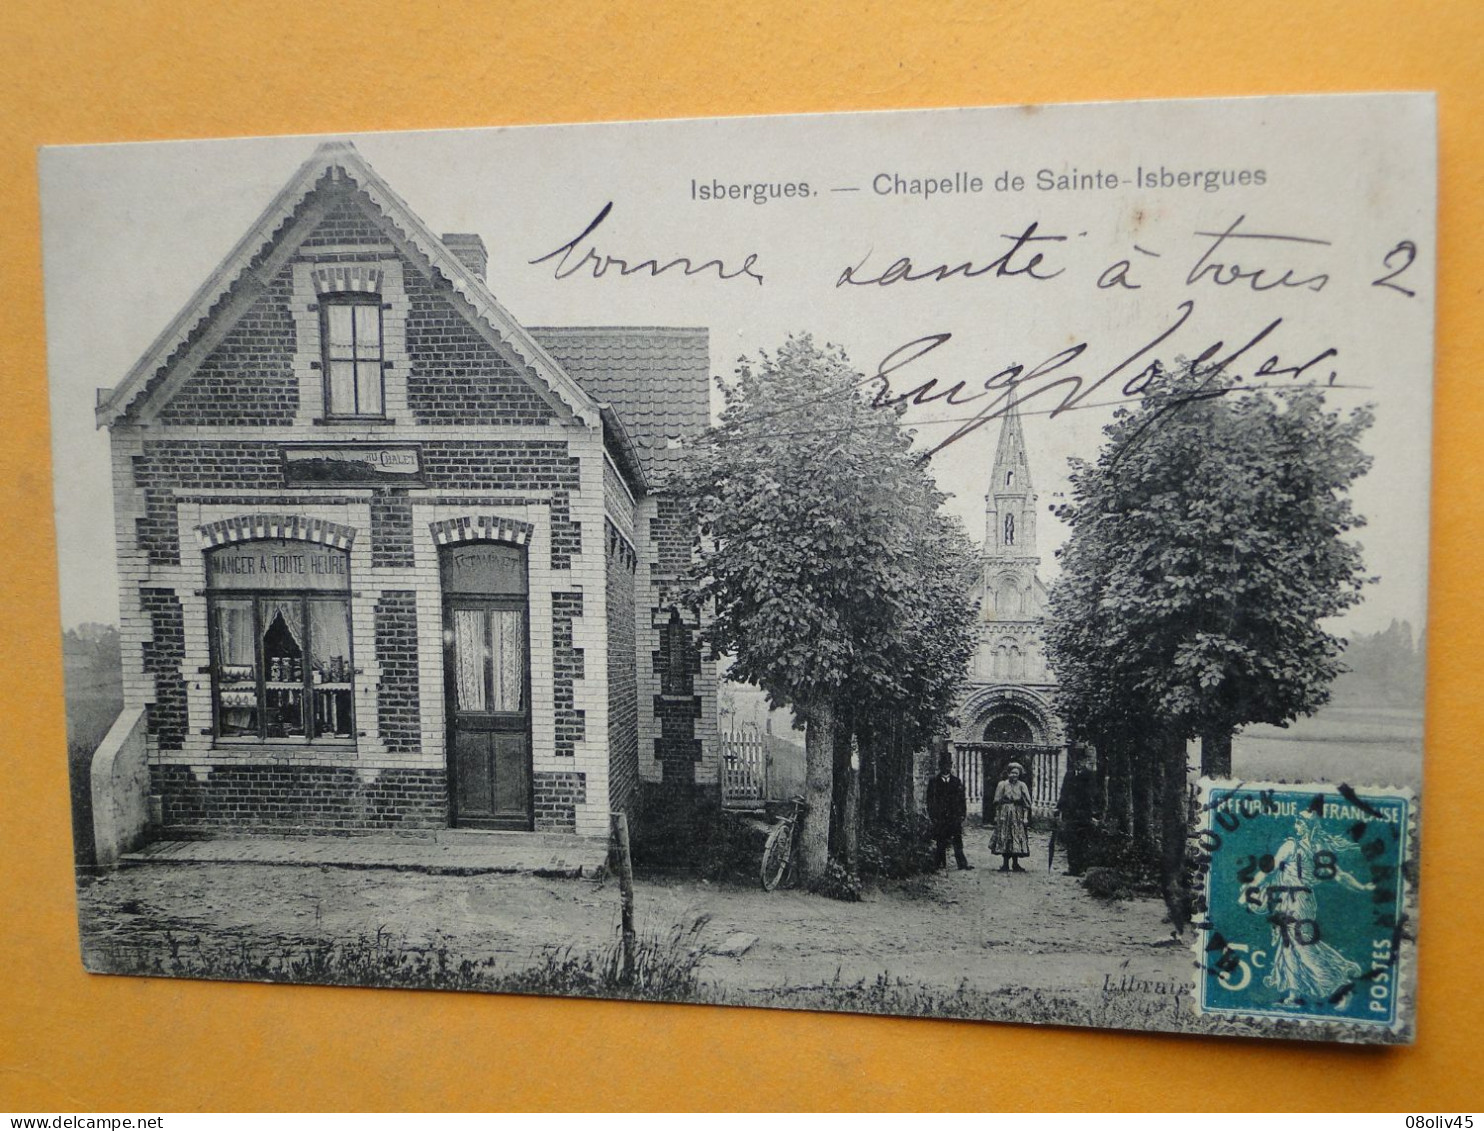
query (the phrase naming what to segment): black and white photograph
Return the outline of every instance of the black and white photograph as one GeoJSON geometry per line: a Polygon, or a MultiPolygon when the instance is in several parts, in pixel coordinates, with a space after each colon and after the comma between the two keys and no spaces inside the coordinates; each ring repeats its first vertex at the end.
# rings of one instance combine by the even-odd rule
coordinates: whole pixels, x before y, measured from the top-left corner
{"type": "Polygon", "coordinates": [[[82,966],[94,974],[573,996],[1349,1042],[1410,1042],[1417,939],[1435,276],[1435,105],[1427,94],[1360,94],[748,118],[83,146],[41,152],[41,195],[67,730],[82,966]]]}

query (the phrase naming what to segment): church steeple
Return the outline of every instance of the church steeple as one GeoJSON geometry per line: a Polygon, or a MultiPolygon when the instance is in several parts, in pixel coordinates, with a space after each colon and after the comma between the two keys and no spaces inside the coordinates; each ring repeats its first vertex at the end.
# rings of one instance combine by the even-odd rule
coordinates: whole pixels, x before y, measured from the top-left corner
{"type": "Polygon", "coordinates": [[[1032,488],[1024,438],[1018,410],[1013,409],[1003,418],[986,500],[986,524],[985,555],[994,558],[1039,561],[1036,546],[1036,496],[1032,488]]]}

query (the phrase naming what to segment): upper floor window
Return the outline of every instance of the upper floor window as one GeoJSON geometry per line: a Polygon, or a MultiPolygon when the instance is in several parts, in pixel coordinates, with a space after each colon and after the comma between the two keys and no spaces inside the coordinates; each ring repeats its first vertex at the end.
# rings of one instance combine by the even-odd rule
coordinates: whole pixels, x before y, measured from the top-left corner
{"type": "Polygon", "coordinates": [[[1015,520],[1013,514],[1007,514],[1004,519],[1003,536],[1003,544],[1007,546],[1015,545],[1015,520]]]}
{"type": "Polygon", "coordinates": [[[347,293],[322,297],[320,303],[326,415],[333,418],[384,416],[383,362],[384,354],[381,299],[379,294],[347,293]]]}

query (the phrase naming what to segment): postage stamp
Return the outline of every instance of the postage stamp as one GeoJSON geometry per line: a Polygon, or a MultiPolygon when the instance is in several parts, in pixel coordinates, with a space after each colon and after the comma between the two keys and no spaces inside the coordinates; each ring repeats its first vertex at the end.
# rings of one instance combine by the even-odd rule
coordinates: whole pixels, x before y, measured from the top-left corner
{"type": "Polygon", "coordinates": [[[1206,1014],[1274,1017],[1396,1028],[1402,1023],[1404,940],[1408,937],[1409,839],[1414,806],[1410,790],[1389,788],[1206,781],[1202,785],[1197,843],[1205,882],[1206,917],[1200,932],[1195,1009],[1206,1014]]]}

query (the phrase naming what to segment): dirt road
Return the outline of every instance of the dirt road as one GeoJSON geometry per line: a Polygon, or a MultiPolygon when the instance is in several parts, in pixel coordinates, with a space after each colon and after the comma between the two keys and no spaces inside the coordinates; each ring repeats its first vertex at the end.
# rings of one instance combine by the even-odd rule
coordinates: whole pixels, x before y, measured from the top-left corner
{"type": "MultiPolygon", "coordinates": [[[[801,990],[886,980],[941,996],[972,989],[982,995],[1057,994],[1095,1005],[1120,997],[1160,1013],[1172,1010],[1191,982],[1192,953],[1171,943],[1159,900],[1107,903],[1090,897],[1071,877],[1045,869],[1045,839],[1035,839],[1027,874],[1000,873],[981,832],[971,831],[967,851],[976,868],[869,886],[861,903],[844,903],[792,891],[765,892],[754,886],[649,876],[636,884],[638,929],[659,936],[708,916],[699,937],[708,949],[747,947],[740,955],[708,953],[698,968],[704,997],[779,1005],[801,990]]],[[[259,865],[151,864],[125,869],[85,886],[80,893],[85,952],[93,969],[106,969],[121,948],[166,950],[186,939],[193,945],[301,945],[336,939],[389,937],[414,947],[437,946],[500,971],[524,971],[554,950],[593,953],[613,943],[620,897],[615,881],[549,879],[526,875],[448,876],[337,867],[276,867],[259,865]]]]}

